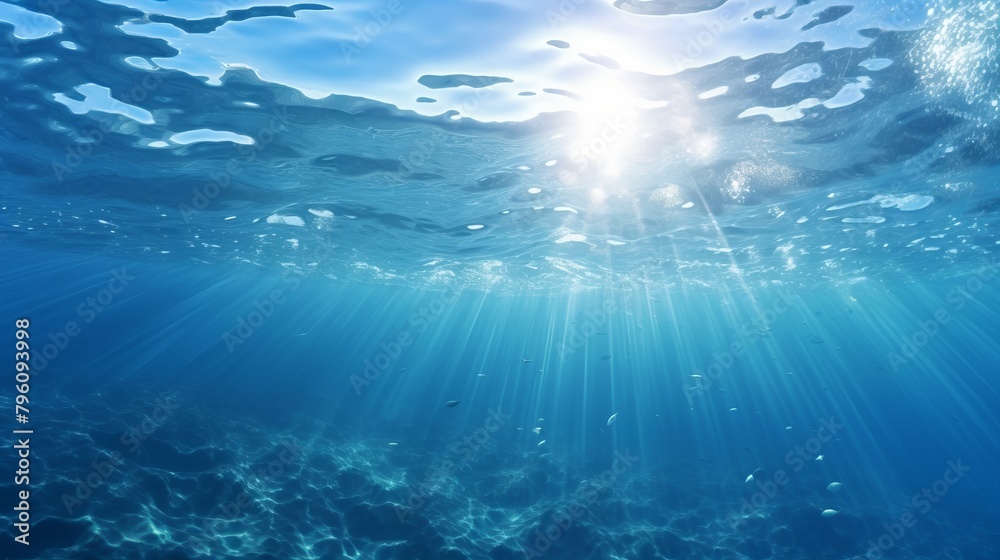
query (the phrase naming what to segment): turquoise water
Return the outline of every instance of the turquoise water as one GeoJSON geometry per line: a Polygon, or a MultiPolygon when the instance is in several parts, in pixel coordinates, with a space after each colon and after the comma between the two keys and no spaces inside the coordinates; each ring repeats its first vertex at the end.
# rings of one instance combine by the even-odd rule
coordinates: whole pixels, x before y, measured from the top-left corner
{"type": "Polygon", "coordinates": [[[0,279],[10,347],[9,381],[0,395],[5,428],[1,557],[54,559],[531,559],[1000,559],[1000,433],[997,193],[999,4],[993,2],[520,1],[271,3],[54,0],[0,3],[0,279]]]}

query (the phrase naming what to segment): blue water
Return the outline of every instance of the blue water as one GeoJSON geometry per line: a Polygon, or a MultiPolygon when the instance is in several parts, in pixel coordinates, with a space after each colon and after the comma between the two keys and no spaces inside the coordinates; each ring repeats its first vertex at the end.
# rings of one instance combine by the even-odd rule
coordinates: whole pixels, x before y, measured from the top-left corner
{"type": "Polygon", "coordinates": [[[871,2],[695,0],[327,1],[289,5],[278,1],[29,0],[0,2],[0,311],[9,345],[4,370],[0,557],[53,559],[469,560],[876,559],[994,560],[1000,557],[1000,336],[1000,194],[997,189],[1000,137],[1000,5],[996,2],[871,2]]]}

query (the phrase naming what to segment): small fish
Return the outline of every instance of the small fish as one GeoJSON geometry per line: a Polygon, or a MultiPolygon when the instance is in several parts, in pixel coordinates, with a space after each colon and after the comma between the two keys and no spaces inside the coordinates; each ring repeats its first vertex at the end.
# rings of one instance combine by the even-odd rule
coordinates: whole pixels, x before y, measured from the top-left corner
{"type": "Polygon", "coordinates": [[[699,374],[691,374],[689,377],[697,379],[699,379],[703,377],[699,374]]]}
{"type": "Polygon", "coordinates": [[[824,460],[824,456],[821,454],[814,459],[816,461],[822,461],[824,460]]]}
{"type": "Polygon", "coordinates": [[[607,426],[609,426],[613,423],[614,423],[618,415],[617,411],[616,413],[612,414],[607,421],[607,426]]]}
{"type": "Polygon", "coordinates": [[[398,446],[398,443],[396,442],[390,442],[389,441],[388,446],[393,447],[398,446]]]}
{"type": "Polygon", "coordinates": [[[300,333],[297,333],[296,336],[304,336],[307,334],[304,332],[300,333]]]}
{"type": "Polygon", "coordinates": [[[717,391],[718,390],[724,393],[728,392],[723,388],[721,387],[717,387],[717,391]]]}
{"type": "Polygon", "coordinates": [[[810,342],[814,343],[815,344],[821,344],[825,342],[825,340],[819,336],[813,335],[814,336],[810,337],[810,342]]]}
{"type": "Polygon", "coordinates": [[[539,456],[540,459],[549,457],[553,454],[551,452],[547,452],[540,455],[539,456]]]}
{"type": "Polygon", "coordinates": [[[785,427],[785,430],[788,431],[792,430],[794,428],[790,425],[785,427]]]}
{"type": "Polygon", "coordinates": [[[822,511],[821,515],[824,517],[832,517],[840,513],[836,510],[831,509],[827,509],[823,511],[822,511]]]}
{"type": "Polygon", "coordinates": [[[703,457],[699,457],[699,460],[703,462],[711,462],[711,461],[703,457]]]}
{"type": "Polygon", "coordinates": [[[409,369],[407,368],[402,368],[397,371],[400,373],[404,373],[409,369]]]}
{"type": "Polygon", "coordinates": [[[542,430],[542,428],[541,427],[537,427],[532,430],[535,434],[540,434],[542,430]]]}
{"type": "Polygon", "coordinates": [[[601,357],[601,360],[610,360],[612,356],[613,355],[608,354],[601,357]]]}
{"type": "Polygon", "coordinates": [[[482,378],[486,377],[486,375],[482,373],[481,373],[477,375],[478,377],[482,378]]]}
{"type": "Polygon", "coordinates": [[[547,440],[542,440],[536,445],[539,447],[545,444],[546,444],[547,440]]]}
{"type": "Polygon", "coordinates": [[[736,412],[738,409],[735,407],[729,409],[730,412],[736,412]]]}
{"type": "Polygon", "coordinates": [[[535,361],[533,359],[529,359],[525,358],[526,359],[522,359],[522,364],[534,363],[533,362],[535,361]]]}
{"type": "Polygon", "coordinates": [[[460,401],[455,400],[451,400],[451,401],[446,402],[444,406],[447,407],[456,407],[459,403],[460,405],[460,401]]]}
{"type": "Polygon", "coordinates": [[[537,421],[540,422],[544,421],[544,418],[538,418],[537,421]]]}
{"type": "Polygon", "coordinates": [[[843,486],[843,483],[837,482],[832,482],[827,486],[827,490],[831,492],[839,492],[843,486]]]}

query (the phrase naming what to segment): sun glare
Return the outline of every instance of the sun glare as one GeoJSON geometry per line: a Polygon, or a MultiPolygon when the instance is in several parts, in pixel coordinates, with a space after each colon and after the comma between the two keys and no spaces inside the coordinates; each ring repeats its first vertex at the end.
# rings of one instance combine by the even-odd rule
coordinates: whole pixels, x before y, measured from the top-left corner
{"type": "Polygon", "coordinates": [[[628,156],[634,148],[638,130],[638,108],[634,95],[625,85],[613,80],[607,79],[588,83],[578,90],[579,100],[574,110],[577,115],[578,123],[573,135],[575,139],[570,148],[570,159],[580,171],[595,172],[607,178],[617,177],[627,166],[628,156]]]}

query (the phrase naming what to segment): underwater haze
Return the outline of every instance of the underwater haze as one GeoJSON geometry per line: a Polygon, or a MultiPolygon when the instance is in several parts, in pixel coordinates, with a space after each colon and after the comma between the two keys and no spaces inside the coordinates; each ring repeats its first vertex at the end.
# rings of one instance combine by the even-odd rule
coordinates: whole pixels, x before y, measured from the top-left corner
{"type": "Polygon", "coordinates": [[[1000,560],[1000,2],[900,0],[314,0],[3,0],[0,11],[0,335],[6,342],[0,425],[0,558],[60,560],[1000,560]]]}

